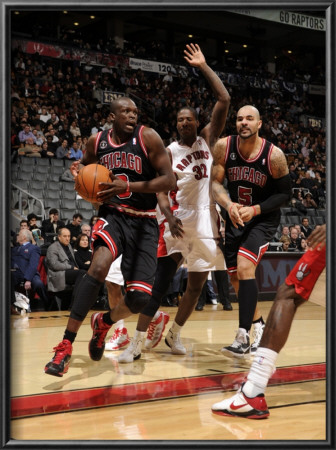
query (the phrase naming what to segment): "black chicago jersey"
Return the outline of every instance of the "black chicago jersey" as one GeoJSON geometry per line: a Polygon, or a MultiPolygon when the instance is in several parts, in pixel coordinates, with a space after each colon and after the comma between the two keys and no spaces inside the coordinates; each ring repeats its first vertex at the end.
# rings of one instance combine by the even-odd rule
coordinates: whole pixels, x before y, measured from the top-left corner
{"type": "MultiPolygon", "coordinates": [[[[111,136],[111,130],[105,130],[98,133],[96,138],[95,147],[96,154],[101,164],[105,166],[112,171],[114,175],[121,178],[126,181],[132,182],[148,180],[155,178],[156,172],[150,163],[145,145],[143,141],[142,134],[144,127],[138,124],[129,140],[125,143],[118,145],[113,142],[111,136]]],[[[130,193],[120,194],[114,197],[109,206],[113,207],[122,208],[123,212],[130,214],[142,215],[154,218],[156,215],[155,210],[157,202],[156,194],[128,192],[130,193]]]]}
{"type": "MultiPolygon", "coordinates": [[[[225,159],[225,166],[226,176],[228,183],[227,188],[232,201],[246,206],[250,206],[261,203],[277,192],[275,188],[271,172],[270,159],[271,153],[274,145],[262,138],[262,144],[258,154],[254,159],[246,160],[239,151],[239,136],[233,135],[227,138],[227,147],[225,159]]],[[[277,215],[277,212],[272,212],[271,215],[277,215]]]]}

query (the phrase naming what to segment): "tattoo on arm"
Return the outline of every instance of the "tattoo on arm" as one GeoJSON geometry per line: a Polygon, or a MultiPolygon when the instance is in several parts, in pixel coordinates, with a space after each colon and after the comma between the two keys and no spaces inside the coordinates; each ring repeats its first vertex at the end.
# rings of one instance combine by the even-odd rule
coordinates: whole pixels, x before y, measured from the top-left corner
{"type": "Polygon", "coordinates": [[[283,152],[278,147],[274,147],[274,148],[271,155],[271,163],[270,161],[271,166],[272,174],[274,178],[280,178],[284,176],[289,173],[287,161],[285,156],[283,152]]]}

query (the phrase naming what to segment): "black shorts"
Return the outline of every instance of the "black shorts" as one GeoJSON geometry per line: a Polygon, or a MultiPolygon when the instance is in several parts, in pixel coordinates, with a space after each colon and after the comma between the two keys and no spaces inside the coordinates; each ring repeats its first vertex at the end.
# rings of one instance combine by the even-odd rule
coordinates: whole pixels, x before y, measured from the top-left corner
{"type": "Polygon", "coordinates": [[[159,233],[157,220],[152,218],[141,218],[128,215],[117,210],[112,210],[106,211],[101,208],[99,212],[100,218],[93,227],[92,236],[92,241],[93,251],[102,245],[108,246],[115,260],[122,253],[121,271],[124,279],[126,290],[134,289],[143,291],[150,294],[153,286],[157,264],[157,253],[159,233]]]}
{"type": "Polygon", "coordinates": [[[233,274],[237,269],[237,258],[238,254],[248,259],[256,265],[258,265],[262,256],[266,251],[270,242],[274,236],[277,230],[279,224],[279,220],[276,213],[275,217],[265,218],[261,216],[253,219],[244,226],[236,229],[229,218],[226,222],[225,229],[225,237],[224,254],[228,272],[233,274]]]}

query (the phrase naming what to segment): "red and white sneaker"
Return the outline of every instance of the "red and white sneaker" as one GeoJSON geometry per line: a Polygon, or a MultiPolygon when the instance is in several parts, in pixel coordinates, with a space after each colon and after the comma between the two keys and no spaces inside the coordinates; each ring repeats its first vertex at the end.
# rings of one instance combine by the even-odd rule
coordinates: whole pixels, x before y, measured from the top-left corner
{"type": "Polygon", "coordinates": [[[51,361],[47,363],[44,370],[47,374],[55,376],[62,377],[64,373],[67,373],[69,365],[72,352],[72,345],[69,340],[63,339],[57,346],[53,348],[55,354],[51,361]]]}
{"type": "Polygon", "coordinates": [[[119,350],[128,344],[129,344],[130,340],[127,330],[124,326],[123,328],[116,328],[111,338],[106,342],[105,346],[105,350],[110,351],[115,351],[119,350]]]}
{"type": "Polygon", "coordinates": [[[164,312],[160,312],[159,317],[154,321],[152,320],[149,325],[147,333],[147,335],[144,346],[146,350],[150,350],[158,345],[162,337],[165,327],[169,320],[170,316],[164,312]]]}
{"type": "Polygon", "coordinates": [[[99,361],[102,357],[104,352],[105,346],[105,338],[108,332],[111,327],[111,325],[106,324],[103,320],[103,313],[94,313],[91,317],[91,327],[93,331],[92,337],[89,343],[89,354],[92,360],[99,361]]]}
{"type": "Polygon", "coordinates": [[[235,395],[218,403],[215,403],[212,407],[212,413],[225,416],[231,416],[242,417],[252,419],[260,419],[267,418],[270,414],[266,402],[264,394],[259,394],[258,396],[251,398],[246,397],[242,391],[242,385],[235,395]]]}

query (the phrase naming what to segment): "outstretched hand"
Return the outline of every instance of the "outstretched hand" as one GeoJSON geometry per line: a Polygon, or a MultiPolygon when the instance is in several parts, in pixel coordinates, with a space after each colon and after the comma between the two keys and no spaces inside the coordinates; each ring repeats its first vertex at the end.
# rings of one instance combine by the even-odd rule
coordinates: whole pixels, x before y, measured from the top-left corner
{"type": "Polygon", "coordinates": [[[184,50],[185,57],[184,55],[184,57],[187,62],[192,66],[195,67],[199,67],[203,64],[205,63],[205,58],[198,44],[194,44],[190,43],[192,44],[187,44],[186,47],[188,49],[184,50]]]}

